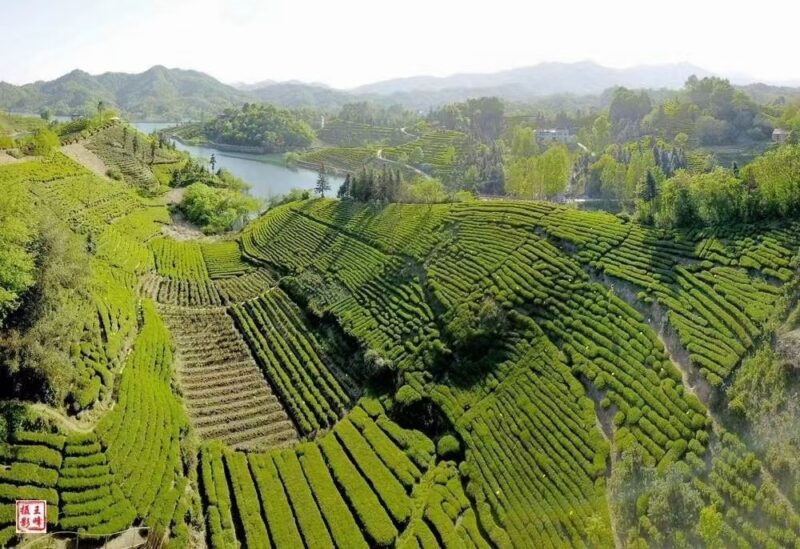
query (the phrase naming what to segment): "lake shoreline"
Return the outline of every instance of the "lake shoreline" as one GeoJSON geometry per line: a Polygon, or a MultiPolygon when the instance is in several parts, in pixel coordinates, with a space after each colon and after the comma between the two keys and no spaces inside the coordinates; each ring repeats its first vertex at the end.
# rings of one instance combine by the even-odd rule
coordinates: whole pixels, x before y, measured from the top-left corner
{"type": "MultiPolygon", "coordinates": [[[[207,162],[212,154],[216,157],[216,168],[222,168],[246,182],[250,188],[250,194],[256,198],[271,199],[287,193],[293,189],[313,190],[318,175],[316,170],[305,166],[295,166],[287,165],[282,154],[255,154],[244,152],[224,151],[213,147],[209,144],[197,145],[186,142],[171,136],[170,139],[178,149],[189,153],[193,158],[207,162]]],[[[132,123],[132,125],[144,133],[149,134],[155,131],[159,132],[174,126],[175,122],[151,123],[132,123]]],[[[339,175],[330,172],[328,176],[331,187],[331,192],[335,193],[344,178],[339,175]]]]}

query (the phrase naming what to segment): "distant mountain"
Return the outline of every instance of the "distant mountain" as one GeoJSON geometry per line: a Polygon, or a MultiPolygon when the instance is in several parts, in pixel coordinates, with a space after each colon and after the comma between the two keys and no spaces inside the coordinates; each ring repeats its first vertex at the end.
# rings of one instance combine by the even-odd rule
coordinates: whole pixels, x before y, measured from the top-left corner
{"type": "Polygon", "coordinates": [[[235,88],[243,91],[247,91],[259,89],[274,85],[280,83],[275,80],[268,79],[262,81],[253,83],[237,82],[232,83],[231,86],[235,88]]]}
{"type": "MultiPolygon", "coordinates": [[[[93,113],[100,100],[132,119],[170,121],[210,117],[229,107],[237,107],[246,102],[268,102],[284,108],[312,107],[327,110],[336,110],[344,104],[357,101],[371,101],[384,105],[398,104],[410,109],[424,110],[444,104],[484,96],[496,96],[510,101],[525,102],[561,94],[576,96],[597,96],[616,86],[651,89],[680,89],[691,74],[701,77],[712,76],[709,71],[687,63],[639,66],[625,69],[608,68],[592,62],[548,63],[491,73],[457,74],[445,77],[420,76],[383,81],[347,90],[337,89],[318,83],[264,81],[227,85],[204,73],[156,66],[140,74],[114,73],[95,75],[75,70],[55,80],[17,86],[0,82],[0,110],[37,113],[46,107],[56,114],[93,113]]],[[[751,85],[751,95],[763,98],[791,95],[790,88],[751,85]]],[[[750,81],[740,76],[736,81],[744,85],[750,81]]]]}
{"type": "Polygon", "coordinates": [[[355,88],[350,91],[361,94],[382,94],[441,91],[451,89],[496,88],[511,90],[516,94],[531,96],[541,96],[559,93],[586,94],[597,94],[610,87],[623,86],[634,88],[680,88],[691,74],[701,77],[712,75],[709,71],[687,63],[639,66],[625,69],[616,69],[602,66],[596,63],[587,61],[574,63],[542,63],[537,65],[491,73],[467,73],[441,77],[421,76],[388,80],[355,88]]]}
{"type": "Polygon", "coordinates": [[[344,104],[362,99],[359,95],[316,84],[310,84],[294,82],[272,83],[265,86],[247,88],[249,92],[259,100],[277,105],[286,108],[294,108],[310,106],[322,109],[335,109],[344,104]]]}
{"type": "Polygon", "coordinates": [[[784,101],[800,97],[800,86],[783,86],[769,85],[761,83],[755,83],[739,87],[755,100],[761,103],[771,103],[774,101],[784,101]]]}
{"type": "Polygon", "coordinates": [[[220,82],[212,77],[197,71],[166,68],[162,66],[155,66],[141,74],[117,73],[110,72],[98,75],[91,75],[83,71],[75,70],[53,81],[14,86],[6,83],[0,83],[0,108],[12,111],[35,113],[48,108],[56,114],[67,114],[93,112],[99,101],[103,101],[107,106],[118,109],[131,118],[153,120],[176,120],[199,117],[220,112],[224,108],[236,106],[253,99],[250,95],[220,82]]]}

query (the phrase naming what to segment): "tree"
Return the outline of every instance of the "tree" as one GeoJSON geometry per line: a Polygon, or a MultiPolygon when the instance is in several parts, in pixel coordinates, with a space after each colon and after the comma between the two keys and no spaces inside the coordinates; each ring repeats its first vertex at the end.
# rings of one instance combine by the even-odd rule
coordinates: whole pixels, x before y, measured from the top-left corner
{"type": "Polygon", "coordinates": [[[128,131],[128,127],[124,125],[122,134],[123,138],[123,148],[125,148],[127,143],[128,131]]]}
{"type": "Polygon", "coordinates": [[[591,146],[594,151],[598,153],[602,152],[610,144],[611,138],[611,124],[608,116],[604,114],[596,118],[592,125],[592,141],[591,146]]]}
{"type": "Polygon", "coordinates": [[[650,169],[648,169],[644,181],[641,182],[637,191],[639,202],[637,210],[640,220],[648,224],[652,224],[654,219],[654,203],[658,194],[658,188],[656,179],[650,169]]]}
{"type": "Polygon", "coordinates": [[[327,177],[324,164],[321,164],[319,171],[318,176],[315,187],[315,193],[320,195],[323,199],[325,196],[325,192],[331,189],[331,187],[327,177]]]}
{"type": "Polygon", "coordinates": [[[703,540],[709,549],[714,549],[724,547],[721,536],[725,521],[723,515],[713,506],[708,506],[701,509],[699,519],[696,527],[696,531],[703,540]]]}
{"type": "Polygon", "coordinates": [[[437,203],[444,202],[447,197],[443,184],[438,179],[424,179],[411,184],[408,189],[411,201],[431,205],[437,203]]]}
{"type": "Polygon", "coordinates": [[[347,199],[351,198],[351,174],[347,172],[345,179],[339,188],[336,196],[340,199],[347,199]]]}
{"type": "Polygon", "coordinates": [[[535,156],[539,153],[539,148],[535,137],[535,133],[533,129],[528,127],[515,127],[512,136],[511,150],[512,156],[516,158],[529,158],[535,156]]]}
{"type": "Polygon", "coordinates": [[[103,100],[99,100],[97,104],[97,111],[99,115],[102,115],[104,113],[105,109],[105,104],[103,100]]]}
{"type": "Polygon", "coordinates": [[[151,144],[150,150],[151,158],[151,165],[154,163],[155,159],[155,154],[157,146],[157,141],[152,139],[151,144]]]}
{"type": "Polygon", "coordinates": [[[49,109],[43,109],[40,113],[41,120],[50,121],[51,117],[51,113],[49,109]]]}
{"type": "Polygon", "coordinates": [[[626,141],[633,138],[638,138],[641,132],[641,123],[645,116],[651,111],[652,105],[649,95],[643,91],[638,93],[623,87],[615,89],[613,99],[609,108],[609,118],[615,135],[618,141],[626,141]]]}
{"type": "Polygon", "coordinates": [[[138,136],[134,135],[132,144],[134,157],[135,157],[138,151],[139,147],[139,143],[138,136]]]}
{"type": "Polygon", "coordinates": [[[656,216],[656,221],[659,226],[668,227],[674,226],[687,227],[694,225],[698,219],[696,207],[692,197],[690,188],[691,182],[691,176],[681,169],[675,176],[664,182],[662,189],[662,198],[659,210],[656,216]]]}
{"type": "Polygon", "coordinates": [[[223,232],[232,228],[236,222],[258,209],[258,200],[228,188],[211,187],[203,183],[194,183],[187,188],[180,206],[190,221],[202,226],[206,232],[213,233],[223,232]]]}
{"type": "Polygon", "coordinates": [[[217,161],[216,162],[216,157],[214,153],[212,153],[210,157],[210,164],[212,173],[214,172],[217,161]]]}
{"type": "Polygon", "coordinates": [[[675,137],[674,141],[675,147],[681,149],[685,149],[688,144],[689,138],[687,134],[683,132],[679,132],[675,137]]]}

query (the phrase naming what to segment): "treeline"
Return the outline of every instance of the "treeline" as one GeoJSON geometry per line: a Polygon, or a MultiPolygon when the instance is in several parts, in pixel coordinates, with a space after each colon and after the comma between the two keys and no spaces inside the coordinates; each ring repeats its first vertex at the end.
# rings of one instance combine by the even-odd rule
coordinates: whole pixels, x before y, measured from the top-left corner
{"type": "Polygon", "coordinates": [[[719,225],[747,223],[800,215],[800,145],[786,145],[761,155],[741,170],[735,166],[730,169],[718,168],[706,173],[691,173],[685,170],[678,170],[674,176],[659,183],[655,181],[652,172],[648,172],[638,188],[637,199],[637,215],[641,221],[665,227],[690,227],[702,225],[719,225]]]}
{"type": "Polygon", "coordinates": [[[350,199],[362,202],[376,201],[395,202],[400,201],[403,184],[402,176],[400,170],[391,170],[384,166],[383,170],[364,169],[354,174],[347,174],[337,193],[337,197],[341,199],[350,199]]]}
{"type": "Polygon", "coordinates": [[[465,102],[452,104],[430,111],[426,118],[429,123],[448,129],[466,133],[478,141],[485,143],[493,143],[500,135],[505,125],[504,120],[505,107],[503,102],[496,97],[484,97],[475,99],[470,99],[465,102]]]}
{"type": "Polygon", "coordinates": [[[239,109],[227,109],[223,114],[202,126],[202,132],[208,140],[219,143],[233,145],[259,147],[268,152],[282,152],[309,146],[314,138],[314,133],[308,124],[289,111],[277,108],[268,104],[252,104],[246,103],[239,109]]]}
{"type": "Polygon", "coordinates": [[[690,168],[686,152],[681,146],[667,143],[662,140],[653,138],[644,139],[622,145],[610,145],[601,156],[583,155],[577,159],[572,177],[575,194],[581,194],[591,198],[611,198],[619,200],[628,200],[634,197],[638,187],[648,173],[659,182],[671,177],[679,170],[690,168]]]}
{"type": "Polygon", "coordinates": [[[420,120],[419,116],[399,105],[385,106],[378,105],[373,102],[359,102],[349,103],[342,106],[336,118],[341,121],[365,124],[382,127],[390,127],[394,128],[409,127],[416,125],[420,120]]]}

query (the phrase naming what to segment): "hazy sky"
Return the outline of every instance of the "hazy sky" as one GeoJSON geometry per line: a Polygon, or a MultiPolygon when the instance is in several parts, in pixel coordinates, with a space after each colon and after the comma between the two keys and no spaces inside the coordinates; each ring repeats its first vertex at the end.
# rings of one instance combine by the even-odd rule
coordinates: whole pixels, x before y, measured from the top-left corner
{"type": "Polygon", "coordinates": [[[397,2],[374,0],[106,0],[0,0],[0,79],[17,84],[56,77],[77,67],[94,74],[107,71],[140,72],[155,64],[201,70],[227,82],[294,79],[322,82],[339,87],[349,87],[384,79],[422,74],[443,75],[468,71],[491,71],[549,61],[576,61],[590,59],[609,66],[623,67],[637,64],[688,61],[727,75],[748,75],[770,81],[800,81],[796,36],[800,2],[787,0],[764,0],[757,2],[706,0],[674,0],[656,3],[631,0],[483,0],[404,0],[397,2]]]}

